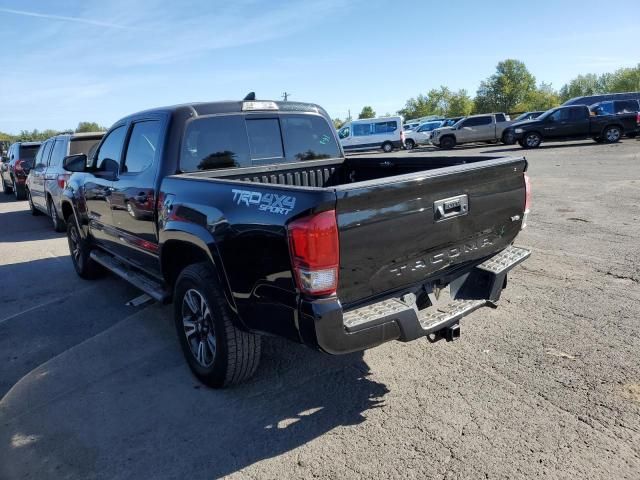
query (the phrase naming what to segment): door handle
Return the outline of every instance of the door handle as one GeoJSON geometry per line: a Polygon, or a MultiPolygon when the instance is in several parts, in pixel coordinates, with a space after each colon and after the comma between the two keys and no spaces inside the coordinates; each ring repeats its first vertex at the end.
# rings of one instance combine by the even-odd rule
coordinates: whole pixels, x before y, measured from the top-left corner
{"type": "Polygon", "coordinates": [[[461,215],[466,215],[468,211],[468,196],[465,194],[444,199],[434,202],[434,212],[435,220],[438,221],[461,215]]]}

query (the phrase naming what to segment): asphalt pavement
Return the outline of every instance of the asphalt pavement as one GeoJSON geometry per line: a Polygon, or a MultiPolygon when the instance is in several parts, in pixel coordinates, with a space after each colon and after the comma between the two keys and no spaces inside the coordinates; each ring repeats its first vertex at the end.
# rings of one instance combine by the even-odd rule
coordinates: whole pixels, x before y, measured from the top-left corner
{"type": "MultiPolygon", "coordinates": [[[[0,479],[208,479],[226,476],[233,478],[545,478],[639,479],[640,471],[640,141],[626,139],[615,146],[583,142],[544,145],[533,152],[502,145],[463,146],[448,155],[527,155],[533,188],[533,203],[529,226],[515,242],[533,250],[531,258],[512,273],[497,310],[484,308],[463,319],[460,341],[430,343],[423,339],[409,343],[392,342],[362,353],[334,358],[279,339],[265,338],[262,362],[255,377],[246,384],[220,392],[203,387],[190,373],[179,350],[169,308],[154,304],[136,308],[125,303],[141,293],[112,275],[90,282],[79,279],[72,268],[65,236],[54,232],[46,216],[31,217],[26,203],[0,194],[0,479]]],[[[429,147],[399,154],[409,156],[443,154],[429,147]]]]}

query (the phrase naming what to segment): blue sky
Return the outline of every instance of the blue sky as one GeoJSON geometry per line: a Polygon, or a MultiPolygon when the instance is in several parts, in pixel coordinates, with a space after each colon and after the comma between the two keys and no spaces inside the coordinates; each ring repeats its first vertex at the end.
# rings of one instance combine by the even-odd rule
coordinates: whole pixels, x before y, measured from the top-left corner
{"type": "Polygon", "coordinates": [[[363,105],[371,105],[380,114],[398,111],[407,99],[442,84],[454,89],[465,88],[473,95],[480,81],[493,73],[497,62],[509,57],[523,60],[538,81],[551,82],[556,89],[579,73],[600,73],[640,63],[639,28],[640,0],[619,0],[606,8],[602,1],[446,1],[322,0],[284,0],[172,1],[144,0],[60,1],[0,0],[0,59],[3,69],[0,79],[0,131],[15,133],[22,129],[73,128],[80,121],[96,121],[107,126],[123,116],[142,109],[183,102],[242,98],[248,91],[255,90],[259,98],[279,98],[283,91],[291,92],[291,100],[318,102],[335,118],[358,113],[363,105]]]}

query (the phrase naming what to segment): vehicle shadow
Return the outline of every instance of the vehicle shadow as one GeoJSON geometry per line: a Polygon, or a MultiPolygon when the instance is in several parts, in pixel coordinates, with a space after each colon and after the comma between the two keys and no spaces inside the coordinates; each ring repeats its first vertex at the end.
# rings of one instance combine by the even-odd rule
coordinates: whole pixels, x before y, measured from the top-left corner
{"type": "Polygon", "coordinates": [[[32,216],[29,210],[20,210],[0,213],[0,243],[11,243],[40,240],[64,237],[65,233],[58,233],[54,231],[50,219],[46,215],[32,216]]]}
{"type": "MultiPolygon", "coordinates": [[[[579,143],[574,142],[570,143],[550,142],[541,144],[540,146],[535,149],[526,149],[517,145],[504,148],[482,151],[479,153],[513,152],[515,151],[524,152],[529,152],[537,150],[571,148],[596,147],[605,145],[590,141],[584,141],[579,143]]],[[[610,146],[614,146],[617,144],[607,144],[610,146]]]]}
{"type": "MultiPolygon", "coordinates": [[[[362,353],[334,357],[280,339],[264,338],[262,361],[255,378],[244,384],[224,390],[212,390],[199,383],[188,370],[177,342],[170,307],[156,306],[148,308],[31,372],[0,403],[0,420],[5,426],[0,433],[0,457],[8,459],[0,468],[0,477],[21,478],[28,474],[35,478],[219,478],[241,470],[262,460],[277,457],[307,444],[336,429],[349,427],[366,421],[368,411],[382,407],[388,390],[385,385],[372,379],[362,353]],[[15,448],[16,439],[33,438],[28,448],[15,448]]],[[[311,472],[301,470],[301,474],[310,476],[311,472]]]]}

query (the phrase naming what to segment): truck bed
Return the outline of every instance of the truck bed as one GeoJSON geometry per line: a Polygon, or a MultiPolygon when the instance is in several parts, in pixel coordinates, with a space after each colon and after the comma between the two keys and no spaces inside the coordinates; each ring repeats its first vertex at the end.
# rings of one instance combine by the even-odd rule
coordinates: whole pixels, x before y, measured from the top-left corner
{"type": "Polygon", "coordinates": [[[210,171],[178,175],[184,177],[212,180],[233,185],[255,183],[278,186],[278,191],[289,190],[288,195],[296,195],[294,191],[303,190],[308,205],[315,190],[319,204],[328,202],[336,211],[340,240],[340,265],[338,297],[346,308],[352,308],[379,298],[427,285],[434,288],[446,285],[452,278],[510,245],[521,228],[525,197],[524,173],[527,164],[525,158],[465,156],[413,157],[390,157],[372,156],[276,165],[251,168],[210,171]]]}

